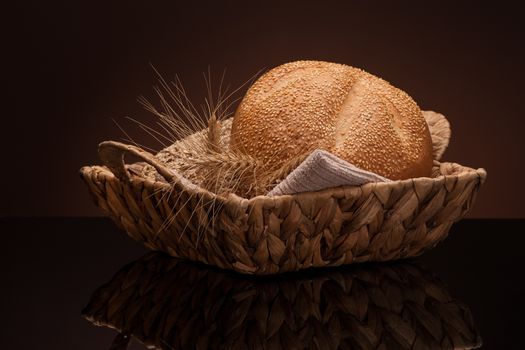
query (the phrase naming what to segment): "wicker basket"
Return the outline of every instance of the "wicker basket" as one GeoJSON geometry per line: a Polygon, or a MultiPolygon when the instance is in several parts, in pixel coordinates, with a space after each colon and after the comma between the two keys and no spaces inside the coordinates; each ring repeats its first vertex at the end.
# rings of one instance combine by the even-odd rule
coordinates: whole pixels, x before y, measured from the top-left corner
{"type": "Polygon", "coordinates": [[[452,224],[464,217],[473,204],[476,194],[486,178],[486,171],[480,168],[476,170],[454,163],[440,163],[439,159],[448,143],[448,121],[428,113],[427,118],[434,145],[434,159],[433,177],[424,177],[391,182],[370,183],[360,186],[346,186],[296,194],[270,197],[261,195],[247,200],[236,195],[218,196],[205,189],[193,185],[173,171],[155,156],[137,147],[111,141],[99,144],[99,154],[105,165],[84,167],[80,171],[97,205],[134,239],[142,242],[150,249],[164,251],[175,257],[185,258],[248,274],[270,274],[313,267],[333,266],[368,261],[384,261],[415,256],[434,246],[446,237],[452,224]],[[160,176],[156,179],[142,177],[137,169],[146,163],[154,167],[160,176]],[[129,165],[124,164],[125,154],[133,155],[144,161],[129,165]]]}
{"type": "Polygon", "coordinates": [[[160,253],[150,253],[139,260],[122,268],[111,280],[96,291],[83,312],[84,317],[96,325],[114,328],[122,334],[115,339],[112,349],[126,349],[131,335],[142,342],[149,348],[164,349],[470,349],[481,346],[480,336],[474,325],[469,309],[451,296],[444,284],[432,273],[413,263],[375,264],[364,264],[347,268],[326,270],[267,278],[256,278],[212,269],[181,261],[160,253]]]}

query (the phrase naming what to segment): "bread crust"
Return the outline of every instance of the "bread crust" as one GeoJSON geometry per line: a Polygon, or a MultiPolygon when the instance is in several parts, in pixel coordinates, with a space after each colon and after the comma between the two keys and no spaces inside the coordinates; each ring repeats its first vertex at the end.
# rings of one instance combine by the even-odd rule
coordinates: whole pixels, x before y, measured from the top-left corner
{"type": "Polygon", "coordinates": [[[246,93],[234,116],[230,146],[233,151],[245,153],[263,162],[271,169],[279,168],[289,159],[318,148],[326,150],[359,167],[394,180],[426,176],[430,176],[432,165],[432,142],[428,127],[420,109],[408,94],[394,87],[384,80],[357,68],[345,65],[320,61],[296,61],[276,67],[259,78],[246,93]]]}

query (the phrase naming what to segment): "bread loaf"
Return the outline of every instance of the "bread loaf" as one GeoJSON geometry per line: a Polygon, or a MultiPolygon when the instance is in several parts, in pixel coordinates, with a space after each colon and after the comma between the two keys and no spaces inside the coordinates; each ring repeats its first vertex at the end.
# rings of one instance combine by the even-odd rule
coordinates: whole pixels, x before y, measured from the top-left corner
{"type": "Polygon", "coordinates": [[[233,151],[247,154],[263,162],[271,169],[278,168],[289,159],[317,148],[326,150],[359,167],[393,180],[430,176],[432,165],[432,142],[428,127],[420,109],[410,96],[381,79],[362,70],[347,65],[318,61],[297,61],[276,67],[259,78],[248,91],[235,113],[232,126],[230,146],[233,151]]]}

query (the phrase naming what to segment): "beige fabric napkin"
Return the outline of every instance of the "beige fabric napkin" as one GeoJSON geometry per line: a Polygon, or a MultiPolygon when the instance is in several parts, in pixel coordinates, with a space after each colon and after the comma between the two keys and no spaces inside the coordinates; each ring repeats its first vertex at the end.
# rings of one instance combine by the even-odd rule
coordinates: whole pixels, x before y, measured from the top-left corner
{"type": "Polygon", "coordinates": [[[359,168],[327,151],[316,149],[295,169],[281,182],[268,193],[268,196],[272,196],[297,193],[311,191],[316,191],[332,187],[336,187],[346,185],[351,185],[358,186],[370,182],[390,182],[390,180],[374,173],[359,168]]]}

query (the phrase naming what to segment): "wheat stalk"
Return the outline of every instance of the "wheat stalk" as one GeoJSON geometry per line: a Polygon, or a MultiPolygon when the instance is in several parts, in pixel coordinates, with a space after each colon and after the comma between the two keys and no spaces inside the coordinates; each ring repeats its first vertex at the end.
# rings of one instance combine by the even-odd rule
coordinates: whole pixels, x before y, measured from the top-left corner
{"type": "MultiPolygon", "coordinates": [[[[222,90],[222,78],[216,102],[213,97],[210,78],[205,78],[208,89],[208,95],[200,113],[188,98],[179,78],[169,83],[158,74],[158,84],[155,88],[161,107],[156,106],[144,97],[140,97],[139,101],[145,109],[157,117],[156,125],[161,130],[132,119],[140,128],[148,133],[163,145],[164,149],[157,153],[156,157],[161,161],[197,185],[219,196],[226,196],[231,193],[247,198],[265,194],[281,181],[307,157],[307,152],[291,158],[278,169],[272,169],[258,160],[244,153],[230,149],[231,123],[229,109],[235,101],[231,101],[233,94],[252,79],[228,95],[226,90],[222,90]]],[[[199,230],[199,236],[207,230],[213,230],[215,219],[222,207],[221,202],[214,199],[210,202],[198,201],[193,206],[191,216],[199,217],[199,221],[211,223],[211,228],[205,225],[199,230]]],[[[173,187],[162,195],[174,196],[173,207],[161,228],[161,231],[174,223],[182,208],[193,200],[191,196],[184,200],[180,199],[182,194],[175,191],[173,187]]],[[[148,177],[154,176],[156,170],[150,166],[145,166],[142,173],[148,177]]],[[[183,227],[180,236],[187,228],[183,227]]]]}

